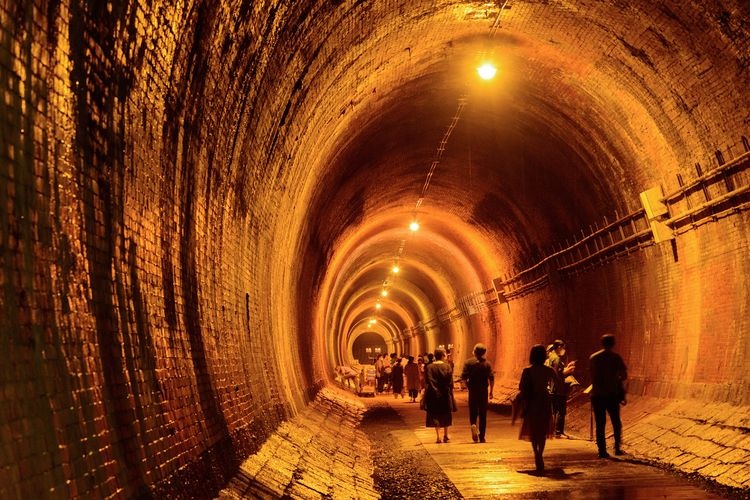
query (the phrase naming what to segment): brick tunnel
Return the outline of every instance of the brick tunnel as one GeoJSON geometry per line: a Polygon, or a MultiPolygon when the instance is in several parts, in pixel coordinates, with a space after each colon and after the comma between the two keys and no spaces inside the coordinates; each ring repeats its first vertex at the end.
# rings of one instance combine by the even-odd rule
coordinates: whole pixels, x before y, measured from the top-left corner
{"type": "Polygon", "coordinates": [[[415,354],[447,346],[459,367],[477,341],[487,343],[499,386],[513,391],[532,345],[565,338],[572,356],[582,361],[598,348],[601,334],[611,331],[628,366],[633,448],[652,459],[740,488],[748,488],[750,377],[750,216],[750,6],[745,0],[580,2],[417,0],[195,1],[191,2],[28,0],[0,4],[0,386],[0,498],[215,496],[245,461],[286,423],[308,409],[333,382],[336,366],[353,363],[376,344],[384,351],[415,354]],[[493,79],[478,78],[475,68],[486,61],[498,68],[493,79]]]}

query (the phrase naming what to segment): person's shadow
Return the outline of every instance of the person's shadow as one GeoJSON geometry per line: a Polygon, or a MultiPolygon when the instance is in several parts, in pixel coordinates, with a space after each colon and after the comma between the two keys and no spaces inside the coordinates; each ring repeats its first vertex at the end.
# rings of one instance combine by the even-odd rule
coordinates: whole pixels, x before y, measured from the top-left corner
{"type": "Polygon", "coordinates": [[[541,471],[535,469],[523,470],[518,470],[517,472],[533,476],[540,477],[544,477],[549,478],[555,480],[563,480],[570,479],[583,474],[583,472],[576,472],[568,473],[563,469],[559,467],[553,468],[547,468],[541,471]]]}

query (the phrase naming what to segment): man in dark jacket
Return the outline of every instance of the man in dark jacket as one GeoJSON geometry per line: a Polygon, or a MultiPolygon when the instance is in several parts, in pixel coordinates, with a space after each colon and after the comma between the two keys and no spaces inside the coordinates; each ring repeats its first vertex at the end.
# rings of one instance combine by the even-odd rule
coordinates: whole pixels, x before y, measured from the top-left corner
{"type": "Polygon", "coordinates": [[[569,380],[575,369],[575,361],[568,363],[566,355],[566,344],[561,340],[555,340],[550,347],[546,364],[555,370],[561,383],[556,386],[553,396],[553,411],[555,415],[555,436],[558,438],[567,437],[564,431],[567,408],[567,401],[569,396],[571,384],[569,380]]]}
{"type": "Polygon", "coordinates": [[[606,416],[608,412],[613,427],[614,435],[615,455],[621,455],[621,438],[622,424],[620,418],[620,405],[625,403],[625,396],[624,383],[627,378],[627,370],[624,362],[620,356],[611,350],[615,344],[615,337],[611,334],[604,334],[601,339],[603,349],[591,355],[589,365],[592,385],[591,396],[591,402],[595,418],[596,436],[597,445],[600,458],[608,458],[605,436],[606,416]]]}
{"type": "Polygon", "coordinates": [[[473,442],[485,443],[488,401],[493,397],[494,375],[491,364],[484,357],[487,350],[483,344],[477,343],[473,351],[475,357],[467,360],[464,365],[461,376],[469,391],[469,415],[473,442]]]}

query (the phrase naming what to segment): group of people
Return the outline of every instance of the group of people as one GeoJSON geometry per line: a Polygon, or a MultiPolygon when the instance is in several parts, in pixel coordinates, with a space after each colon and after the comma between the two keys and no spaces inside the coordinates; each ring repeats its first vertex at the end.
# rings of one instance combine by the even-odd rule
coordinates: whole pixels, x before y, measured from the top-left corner
{"type": "MultiPolygon", "coordinates": [[[[543,454],[547,438],[554,436],[563,437],[568,393],[573,382],[570,377],[575,369],[575,362],[567,363],[565,359],[565,344],[561,341],[555,341],[549,350],[540,344],[532,347],[529,356],[530,365],[523,370],[519,384],[519,392],[517,400],[523,408],[524,418],[519,438],[530,440],[537,470],[544,470],[543,454]]],[[[614,433],[615,455],[621,455],[621,431],[620,406],[626,402],[624,382],[627,378],[627,371],[625,363],[619,355],[613,351],[615,336],[606,333],[601,339],[602,349],[591,355],[589,359],[589,371],[591,378],[591,403],[595,421],[597,446],[600,458],[608,458],[605,435],[606,417],[609,413],[614,433]]]]}
{"type": "MultiPolygon", "coordinates": [[[[404,397],[404,390],[408,393],[410,401],[416,403],[419,395],[425,386],[425,367],[433,363],[435,359],[434,353],[426,353],[415,357],[411,355],[399,356],[395,352],[389,355],[381,354],[375,360],[376,386],[376,394],[391,392],[395,398],[404,397]]],[[[453,364],[448,353],[443,353],[452,369],[453,364]]]]}
{"type": "MultiPolygon", "coordinates": [[[[452,413],[458,410],[453,392],[454,387],[453,364],[447,358],[446,351],[439,348],[434,351],[434,360],[426,365],[424,371],[424,392],[421,402],[422,409],[426,411],[425,426],[435,428],[436,438],[436,443],[448,443],[450,439],[448,429],[452,424],[452,413]]],[[[483,344],[477,344],[474,349],[474,358],[466,361],[461,374],[461,379],[469,390],[469,410],[473,442],[485,442],[488,403],[492,396],[494,385],[494,373],[491,365],[484,357],[487,350],[483,344]]]]}
{"type": "MultiPolygon", "coordinates": [[[[531,347],[528,366],[522,370],[516,402],[524,417],[518,438],[531,441],[537,471],[544,470],[543,454],[547,439],[551,437],[565,437],[565,421],[568,397],[572,386],[579,384],[573,375],[576,369],[575,361],[567,362],[565,342],[557,340],[547,347],[541,344],[531,347]]],[[[452,414],[457,410],[454,394],[453,364],[446,359],[446,351],[436,348],[433,358],[425,362],[414,363],[414,358],[410,355],[402,373],[400,360],[391,364],[390,381],[394,395],[401,392],[396,379],[406,375],[411,401],[415,401],[420,390],[424,389],[420,404],[426,413],[425,426],[435,428],[436,443],[448,443],[450,439],[448,429],[452,424],[452,414]],[[408,376],[413,370],[415,379],[408,376]],[[409,380],[416,381],[413,386],[409,380]]],[[[627,378],[627,369],[621,357],[613,351],[615,340],[613,335],[607,334],[601,337],[602,349],[591,355],[589,361],[591,403],[596,425],[596,440],[600,458],[609,457],[606,446],[605,433],[606,417],[609,413],[614,433],[615,455],[622,455],[620,406],[626,402],[624,383],[627,378]]],[[[460,378],[468,390],[469,416],[472,440],[479,443],[486,442],[487,413],[489,401],[493,397],[494,383],[494,370],[486,358],[487,348],[479,342],[474,348],[473,356],[464,363],[460,378]]]]}

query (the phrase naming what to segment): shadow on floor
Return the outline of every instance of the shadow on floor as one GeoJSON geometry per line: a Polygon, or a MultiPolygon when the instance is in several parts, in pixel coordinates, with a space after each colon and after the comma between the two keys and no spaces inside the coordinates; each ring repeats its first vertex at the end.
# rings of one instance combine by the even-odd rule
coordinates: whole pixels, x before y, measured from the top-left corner
{"type": "Polygon", "coordinates": [[[518,470],[516,471],[520,473],[538,477],[545,477],[550,479],[559,480],[565,480],[570,479],[583,474],[583,472],[578,472],[568,473],[563,469],[558,467],[556,468],[548,468],[542,471],[537,471],[536,469],[518,470]]]}

